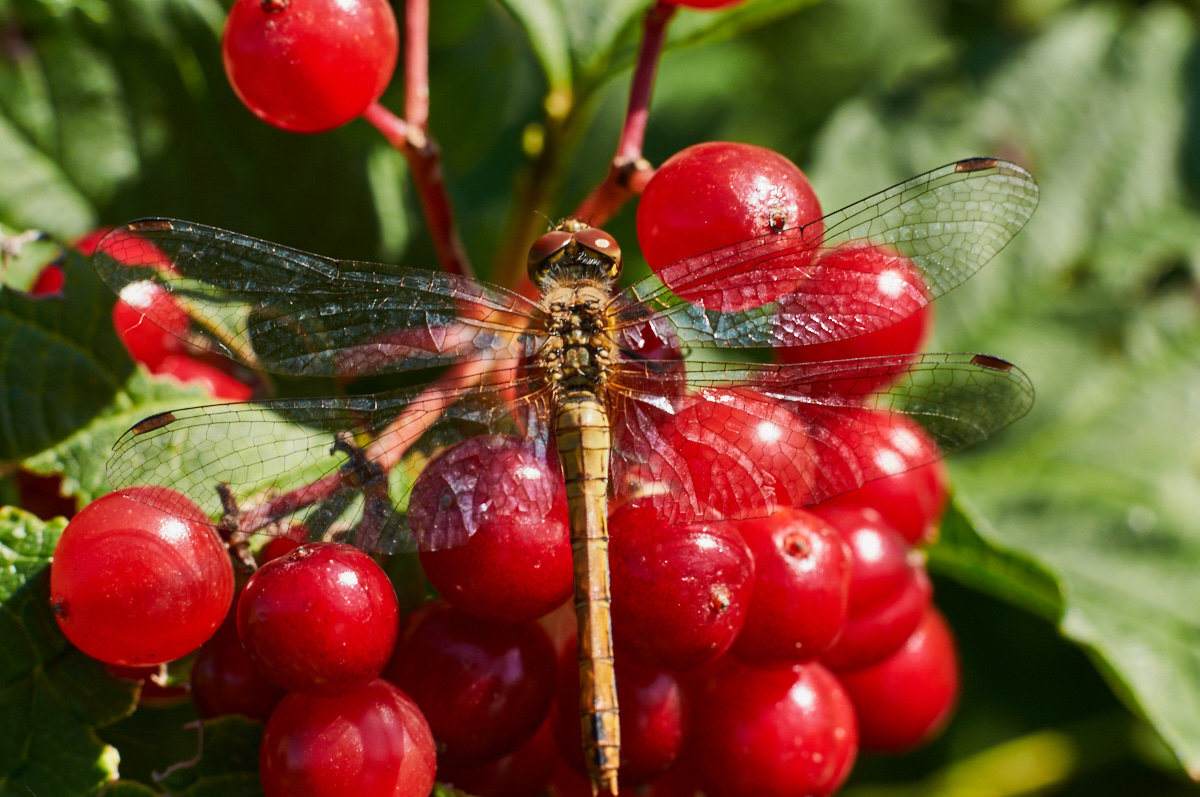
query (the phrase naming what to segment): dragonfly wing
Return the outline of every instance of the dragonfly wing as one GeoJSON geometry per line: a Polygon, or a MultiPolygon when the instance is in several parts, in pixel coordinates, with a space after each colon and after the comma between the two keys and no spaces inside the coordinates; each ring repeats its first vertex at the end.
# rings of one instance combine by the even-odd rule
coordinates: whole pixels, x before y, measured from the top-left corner
{"type": "Polygon", "coordinates": [[[190,342],[201,337],[207,347],[254,367],[283,374],[345,377],[440,366],[468,356],[516,357],[531,345],[521,338],[536,309],[525,298],[500,288],[459,276],[387,265],[333,260],[231,232],[184,221],[148,218],[113,230],[100,241],[94,255],[95,268],[107,284],[122,297],[154,285],[168,293],[193,318],[192,326],[181,331],[170,315],[171,303],[151,303],[145,313],[157,324],[190,342]]]}
{"type": "Polygon", "coordinates": [[[994,257],[1026,223],[1036,207],[1039,189],[1030,174],[1017,165],[993,158],[977,158],[945,165],[834,212],[812,224],[757,238],[687,259],[633,285],[614,300],[614,325],[618,330],[644,325],[648,316],[669,316],[681,344],[694,347],[764,347],[809,345],[847,338],[889,326],[929,301],[959,285],[994,257]],[[901,304],[908,309],[897,317],[897,302],[873,303],[859,287],[867,277],[852,259],[827,257],[833,252],[859,246],[881,247],[908,260],[923,279],[924,290],[911,289],[901,304]],[[737,306],[738,310],[705,309],[737,306]]]}
{"type": "Polygon", "coordinates": [[[434,543],[415,540],[407,520],[408,498],[414,483],[432,457],[461,440],[478,435],[514,435],[529,442],[548,462],[552,456],[547,427],[546,391],[503,371],[493,388],[442,383],[436,388],[410,389],[357,397],[282,399],[252,404],[229,404],[183,409],[149,417],[128,430],[115,445],[108,471],[109,481],[116,489],[136,485],[160,485],[178,492],[161,492],[151,503],[179,515],[178,493],[197,504],[209,518],[225,520],[234,507],[220,494],[222,484],[231,488],[240,531],[272,531],[272,524],[304,523],[312,539],[332,537],[370,551],[395,552],[420,547],[449,547],[464,544],[478,523],[469,517],[459,535],[443,535],[434,543]]]}
{"type": "Polygon", "coordinates": [[[622,363],[614,400],[613,491],[653,502],[666,521],[676,523],[761,516],[783,506],[803,506],[823,501],[872,481],[919,465],[982,441],[1025,414],[1033,403],[1033,389],[1025,374],[1007,362],[983,354],[925,354],[790,365],[699,363],[677,381],[674,401],[640,387],[653,377],[663,383],[663,371],[636,362],[622,363]],[[882,373],[893,379],[901,371],[904,376],[885,390],[877,392],[882,373]],[[919,445],[927,439],[937,446],[919,445]]]}

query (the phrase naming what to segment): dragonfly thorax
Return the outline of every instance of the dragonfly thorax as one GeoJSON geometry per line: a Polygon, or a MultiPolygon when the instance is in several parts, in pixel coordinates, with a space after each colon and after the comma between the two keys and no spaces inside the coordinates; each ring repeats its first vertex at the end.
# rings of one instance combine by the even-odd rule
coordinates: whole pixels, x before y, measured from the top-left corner
{"type": "Polygon", "coordinates": [[[546,330],[549,335],[539,355],[542,364],[551,381],[562,388],[595,391],[604,383],[614,359],[615,346],[608,332],[608,319],[606,309],[609,297],[605,287],[591,282],[554,286],[544,295],[543,306],[547,316],[546,330]]]}

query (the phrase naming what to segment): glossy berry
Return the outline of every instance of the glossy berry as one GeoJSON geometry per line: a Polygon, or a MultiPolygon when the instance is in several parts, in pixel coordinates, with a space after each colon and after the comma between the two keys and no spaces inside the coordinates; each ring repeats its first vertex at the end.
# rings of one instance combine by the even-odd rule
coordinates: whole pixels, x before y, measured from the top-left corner
{"type": "Polygon", "coordinates": [[[703,792],[711,797],[733,797],[753,794],[768,797],[820,797],[835,793],[848,775],[856,757],[858,742],[854,709],[837,679],[820,664],[810,663],[781,668],[758,669],[730,661],[713,672],[689,697],[695,713],[689,721],[690,735],[689,760],[694,763],[703,792]]]}
{"type": "Polygon", "coordinates": [[[831,506],[819,505],[810,509],[816,515],[829,522],[846,540],[852,553],[851,579],[849,597],[849,616],[837,641],[821,658],[823,664],[835,670],[863,667],[880,661],[900,648],[916,628],[930,603],[933,589],[924,566],[924,556],[913,550],[901,535],[885,523],[877,511],[868,507],[831,506]]]}
{"type": "Polygon", "coordinates": [[[610,541],[609,545],[614,643],[621,655],[636,659],[645,666],[673,670],[686,669],[718,657],[727,650],[742,627],[755,577],[752,555],[732,523],[714,522],[665,527],[651,510],[628,506],[615,510],[609,521],[610,541]]]}
{"type": "Polygon", "coordinates": [[[190,676],[191,695],[199,717],[206,718],[237,714],[266,723],[273,710],[288,693],[258,672],[247,656],[237,633],[236,618],[232,612],[211,639],[201,646],[192,665],[190,676]]]}
{"type": "Polygon", "coordinates": [[[899,650],[883,661],[865,668],[838,672],[838,676],[854,705],[858,718],[863,749],[882,752],[904,752],[926,743],[942,729],[951,715],[958,695],[960,680],[957,652],[952,632],[939,612],[930,606],[916,630],[899,650]]]}
{"type": "Polygon", "coordinates": [[[448,602],[479,617],[509,622],[535,619],[564,602],[572,593],[573,575],[564,483],[558,469],[529,442],[506,434],[472,437],[442,452],[419,474],[409,501],[409,521],[421,547],[421,563],[430,582],[448,602]]]}
{"type": "Polygon", "coordinates": [[[695,503],[713,518],[759,516],[779,506],[803,505],[811,501],[810,485],[817,481],[815,470],[818,464],[811,448],[811,441],[796,418],[786,407],[750,388],[704,390],[704,398],[667,417],[646,460],[661,473],[687,473],[691,483],[688,490],[668,489],[648,500],[670,518],[670,504],[681,499],[695,503]]]}
{"type": "Polygon", "coordinates": [[[183,353],[187,347],[183,340],[190,331],[190,319],[180,305],[158,284],[146,280],[125,285],[112,311],[113,324],[118,336],[134,360],[154,370],[169,357],[183,353]]]}
{"type": "Polygon", "coordinates": [[[38,274],[29,291],[31,296],[52,296],[62,293],[65,280],[65,274],[62,267],[54,263],[45,266],[38,274]]]}
{"type": "Polygon", "coordinates": [[[227,19],[221,45],[227,75],[237,95],[250,110],[269,124],[294,132],[316,132],[333,129],[357,117],[382,94],[391,79],[397,59],[399,41],[396,20],[387,0],[236,0],[227,19]]]}
{"type": "MultiPolygon", "coordinates": [[[[621,739],[620,784],[630,787],[645,783],[667,770],[681,751],[684,737],[682,692],[678,679],[671,673],[647,668],[618,655],[615,662],[621,739]]],[[[554,734],[560,754],[577,773],[583,775],[587,772],[582,745],[580,714],[580,688],[577,638],[573,638],[560,650],[556,712],[554,719],[554,734]]]]}
{"type": "Polygon", "coordinates": [[[680,284],[697,265],[684,260],[765,236],[780,236],[752,250],[742,246],[726,268],[706,283],[678,291],[683,299],[709,309],[731,311],[760,306],[794,290],[803,280],[823,232],[819,202],[803,173],[782,155],[757,146],[726,142],[710,142],[689,147],[665,161],[650,180],[640,198],[637,213],[637,235],[642,252],[651,268],[669,286],[680,284]]]}
{"type": "Polygon", "coordinates": [[[861,410],[853,418],[843,418],[843,424],[834,428],[831,434],[857,459],[852,466],[869,480],[862,486],[827,501],[832,506],[872,507],[881,514],[886,522],[913,545],[933,540],[948,499],[946,468],[937,445],[917,423],[905,416],[884,411],[861,410]]]}
{"type": "Polygon", "coordinates": [[[754,559],[755,580],[749,608],[742,630],[731,650],[733,654],[747,662],[759,664],[784,663],[813,659],[827,650],[837,638],[847,618],[851,570],[851,552],[837,531],[824,521],[803,510],[787,509],[768,517],[739,522],[737,526],[754,559]]]}
{"type": "Polygon", "coordinates": [[[531,737],[546,718],[554,695],[555,652],[547,635],[535,622],[502,623],[480,620],[439,601],[423,606],[407,619],[385,676],[411,696],[421,708],[438,743],[440,760],[460,766],[476,765],[507,755],[531,737]]]}
{"type": "Polygon", "coordinates": [[[172,661],[196,649],[216,631],[232,600],[234,580],[227,549],[202,511],[177,492],[157,487],[135,487],[106,495],[89,504],[71,520],[57,544],[51,568],[51,604],[60,627],[71,642],[89,655],[111,664],[141,666],[172,661]],[[169,503],[176,507],[175,514],[167,514],[147,502],[169,503]]]}
{"type": "Polygon", "coordinates": [[[361,687],[379,675],[390,656],[397,636],[398,610],[396,595],[385,573],[368,555],[342,543],[311,543],[260,567],[244,587],[237,606],[237,629],[247,655],[263,675],[288,690],[326,696],[343,694],[361,687]]]}
{"type": "MultiPolygon", "coordinates": [[[[288,554],[300,547],[303,543],[301,539],[295,539],[288,537],[272,537],[259,551],[256,558],[259,566],[288,554]]],[[[301,529],[303,524],[297,524],[301,529]]]]}
{"type": "Polygon", "coordinates": [[[321,697],[299,693],[289,694],[276,708],[266,726],[260,750],[260,771],[263,790],[268,797],[427,797],[434,784],[436,761],[434,742],[428,726],[415,703],[399,689],[381,678],[359,689],[337,697],[321,697]]]}
{"type": "Polygon", "coordinates": [[[437,776],[439,781],[453,786],[460,792],[478,797],[526,797],[543,794],[553,774],[558,759],[549,715],[535,734],[515,751],[499,759],[471,767],[439,764],[437,776]]]}
{"type": "MultiPolygon", "coordinates": [[[[826,342],[774,348],[775,355],[784,363],[815,362],[889,355],[913,354],[920,351],[932,326],[932,311],[923,277],[911,261],[890,249],[857,244],[840,247],[821,256],[812,268],[811,275],[802,285],[802,292],[780,298],[780,308],[806,319],[803,330],[786,330],[780,333],[801,343],[826,338],[826,342]],[[828,339],[828,329],[844,336],[839,339],[828,339]]],[[[881,389],[904,374],[899,370],[890,377],[882,373],[871,389],[881,389]]]]}

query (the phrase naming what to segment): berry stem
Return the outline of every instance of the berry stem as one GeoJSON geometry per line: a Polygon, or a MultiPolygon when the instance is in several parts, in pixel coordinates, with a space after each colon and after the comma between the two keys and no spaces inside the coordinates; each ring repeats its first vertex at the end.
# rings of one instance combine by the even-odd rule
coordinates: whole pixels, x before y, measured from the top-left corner
{"type": "Polygon", "coordinates": [[[404,90],[404,107],[405,119],[410,127],[420,131],[422,136],[427,135],[429,106],[428,39],[429,15],[428,0],[407,0],[405,12],[404,90]]]}
{"type": "Polygon", "coordinates": [[[429,101],[428,42],[429,11],[428,0],[407,0],[405,13],[404,98],[405,119],[401,119],[377,102],[373,102],[363,113],[363,118],[379,130],[394,148],[405,156],[415,185],[434,247],[443,270],[449,273],[473,277],[473,271],[462,244],[441,165],[440,149],[428,134],[429,101]]]}
{"type": "Polygon", "coordinates": [[[653,169],[642,153],[655,75],[665,39],[667,27],[676,10],[676,5],[658,0],[643,17],[643,35],[632,80],[626,115],[613,160],[606,178],[587,196],[572,215],[598,227],[611,218],[628,199],[641,192],[653,173],[653,169]]]}

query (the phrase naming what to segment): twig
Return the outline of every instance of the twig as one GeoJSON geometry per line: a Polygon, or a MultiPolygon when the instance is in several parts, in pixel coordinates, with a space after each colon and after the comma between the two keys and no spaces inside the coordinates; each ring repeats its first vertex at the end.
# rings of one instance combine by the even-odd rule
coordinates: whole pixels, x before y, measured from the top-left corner
{"type": "Polygon", "coordinates": [[[472,276],[473,272],[461,241],[442,170],[440,151],[428,132],[429,100],[428,57],[428,0],[408,0],[405,11],[404,100],[405,119],[401,119],[375,101],[363,112],[363,118],[378,129],[395,149],[404,155],[409,166],[435,250],[443,270],[453,274],[472,276]]]}
{"type": "Polygon", "coordinates": [[[626,201],[643,190],[653,173],[653,169],[642,153],[655,74],[662,50],[668,25],[676,10],[672,3],[656,2],[643,18],[643,36],[632,80],[626,115],[615,153],[606,178],[579,205],[572,216],[597,226],[602,225],[615,214],[626,201]]]}

